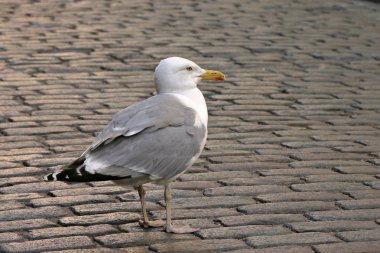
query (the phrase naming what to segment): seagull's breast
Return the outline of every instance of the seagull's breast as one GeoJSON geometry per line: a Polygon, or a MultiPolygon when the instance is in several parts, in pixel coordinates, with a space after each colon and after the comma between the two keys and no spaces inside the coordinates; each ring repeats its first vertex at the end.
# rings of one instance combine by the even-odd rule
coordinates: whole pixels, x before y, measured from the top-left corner
{"type": "Polygon", "coordinates": [[[170,94],[174,96],[184,105],[193,109],[197,112],[197,116],[195,124],[196,126],[201,127],[202,125],[207,128],[208,122],[208,115],[207,106],[203,95],[201,91],[197,88],[189,90],[179,91],[178,91],[171,93],[170,94]]]}

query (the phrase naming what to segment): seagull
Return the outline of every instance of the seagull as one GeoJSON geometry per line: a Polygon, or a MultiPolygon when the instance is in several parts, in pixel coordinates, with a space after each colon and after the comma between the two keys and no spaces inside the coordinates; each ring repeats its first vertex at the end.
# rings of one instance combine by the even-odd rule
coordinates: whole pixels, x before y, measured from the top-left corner
{"type": "Polygon", "coordinates": [[[166,232],[173,233],[190,233],[200,230],[189,226],[174,226],[171,221],[172,207],[172,197],[170,183],[182,174],[196,161],[204,147],[207,136],[208,115],[206,102],[202,93],[196,86],[202,80],[225,80],[223,72],[203,69],[193,62],[187,59],[179,57],[171,57],[161,60],[155,70],[154,78],[157,94],[145,100],[131,105],[115,114],[113,118],[81,156],[71,163],[44,177],[44,181],[63,181],[82,182],[112,180],[118,185],[135,187],[138,191],[142,209],[142,218],[139,222],[142,227],[165,227],[166,232]],[[166,222],[159,220],[149,220],[146,209],[144,184],[150,182],[164,186],[164,197],[166,204],[166,222]]]}

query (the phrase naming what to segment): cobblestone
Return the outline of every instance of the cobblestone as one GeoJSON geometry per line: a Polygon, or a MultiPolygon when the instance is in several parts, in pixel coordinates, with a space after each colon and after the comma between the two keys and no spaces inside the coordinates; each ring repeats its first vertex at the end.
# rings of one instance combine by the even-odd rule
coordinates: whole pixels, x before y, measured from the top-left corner
{"type": "Polygon", "coordinates": [[[30,201],[30,204],[34,207],[48,206],[51,205],[68,206],[82,204],[88,203],[105,202],[111,202],[112,200],[111,198],[106,195],[80,195],[76,196],[62,197],[48,198],[44,198],[34,199],[30,201]]]}
{"type": "Polygon", "coordinates": [[[141,216],[135,213],[121,212],[116,212],[114,213],[107,214],[85,215],[79,216],[65,217],[60,219],[59,222],[63,225],[89,225],[106,223],[111,224],[119,224],[121,223],[137,221],[140,217],[141,216]]]}
{"type": "Polygon", "coordinates": [[[364,253],[362,252],[371,253],[375,253],[377,252],[380,245],[380,241],[372,241],[368,242],[350,242],[340,243],[322,244],[314,246],[313,246],[316,250],[319,253],[333,253],[337,252],[346,253],[364,253]]]}
{"type": "Polygon", "coordinates": [[[344,175],[340,174],[337,174],[333,175],[312,175],[304,177],[305,181],[308,182],[326,182],[330,181],[334,182],[342,182],[340,181],[349,182],[361,182],[370,181],[374,179],[374,177],[369,175],[361,174],[352,174],[344,175]]]}
{"type": "MultiPolygon", "coordinates": [[[[379,198],[379,192],[378,190],[374,190],[370,189],[371,190],[363,190],[347,191],[346,193],[353,198],[358,200],[363,199],[372,199],[370,198],[376,199],[379,198]]],[[[375,202],[377,200],[373,201],[375,202]]]]}
{"type": "Polygon", "coordinates": [[[338,220],[334,221],[330,221],[298,222],[288,224],[293,230],[301,233],[304,232],[326,232],[339,231],[356,230],[371,229],[375,229],[379,227],[375,222],[371,221],[357,221],[338,220]]]}
{"type": "Polygon", "coordinates": [[[302,180],[301,179],[297,177],[285,176],[269,176],[265,177],[260,177],[240,178],[235,178],[225,179],[218,181],[225,185],[236,185],[240,186],[247,185],[263,185],[268,184],[283,185],[288,185],[292,183],[298,183],[302,180]]]}
{"type": "Polygon", "coordinates": [[[177,242],[169,243],[159,243],[151,245],[151,249],[157,252],[193,252],[193,246],[195,242],[200,252],[217,252],[230,251],[236,249],[241,249],[248,248],[244,242],[237,240],[232,239],[214,240],[192,241],[177,242]]]}
{"type": "Polygon", "coordinates": [[[39,193],[17,193],[15,194],[4,194],[0,195],[0,202],[13,200],[18,201],[28,200],[37,198],[41,198],[45,196],[39,193]]]}
{"type": "Polygon", "coordinates": [[[254,215],[232,216],[220,218],[218,219],[223,225],[228,226],[232,226],[253,225],[268,225],[283,224],[291,222],[302,221],[306,221],[306,219],[303,215],[299,214],[254,214],[254,215]]]}
{"type": "Polygon", "coordinates": [[[10,232],[8,233],[0,233],[0,243],[9,242],[18,241],[22,241],[23,239],[24,238],[20,235],[16,233],[10,232]]]}
{"type": "Polygon", "coordinates": [[[68,214],[69,212],[63,208],[55,207],[51,206],[53,207],[42,207],[33,209],[29,208],[12,210],[0,211],[0,221],[13,220],[31,219],[38,218],[50,218],[63,216],[68,214]]]}
{"type": "Polygon", "coordinates": [[[275,253],[279,252],[284,253],[314,253],[314,251],[308,246],[279,246],[277,247],[271,247],[259,249],[253,249],[245,251],[233,251],[230,253],[275,253]]]}
{"type": "Polygon", "coordinates": [[[333,170],[329,169],[319,169],[317,170],[313,168],[293,168],[291,169],[276,169],[264,170],[259,173],[263,175],[264,176],[299,176],[312,175],[316,175],[331,174],[333,170]]]}
{"type": "MultiPolygon", "coordinates": [[[[156,252],[257,252],[261,253],[282,252],[316,253],[337,252],[378,252],[380,173],[379,116],[379,21],[380,5],[378,1],[350,0],[326,1],[284,0],[280,3],[273,0],[211,1],[108,1],[70,0],[58,3],[51,1],[16,0],[0,2],[0,252],[49,252],[80,253],[125,252],[141,253],[156,252]],[[205,149],[195,166],[173,183],[173,223],[181,225],[191,224],[202,229],[195,234],[183,235],[166,234],[161,228],[144,229],[137,224],[141,214],[138,193],[132,188],[122,188],[110,181],[74,184],[42,182],[42,177],[50,167],[71,163],[94,139],[96,135],[118,110],[152,95],[154,90],[152,73],[159,60],[174,55],[191,59],[203,67],[221,70],[227,77],[225,82],[200,84],[209,108],[209,134],[205,149]]],[[[163,187],[148,184],[146,197],[149,216],[154,219],[165,219],[165,203],[163,199],[163,187]]]]}
{"type": "Polygon", "coordinates": [[[82,226],[55,227],[51,228],[36,229],[29,231],[29,232],[28,236],[32,239],[41,239],[54,237],[58,237],[74,235],[76,236],[79,235],[90,235],[94,236],[95,235],[99,235],[109,233],[113,233],[118,232],[118,230],[112,226],[107,224],[103,224],[105,225],[82,226]]]}
{"type": "MultiPolygon", "coordinates": [[[[177,209],[173,211],[172,216],[172,217],[177,219],[192,218],[211,218],[229,216],[234,216],[242,214],[237,210],[234,208],[208,208],[206,209],[177,209]]],[[[150,212],[154,218],[164,218],[166,214],[166,211],[162,210],[155,210],[150,212]]]]}
{"type": "Polygon", "coordinates": [[[26,176],[28,177],[21,177],[5,178],[1,179],[0,177],[0,187],[4,186],[8,186],[14,184],[23,183],[27,183],[36,182],[40,181],[40,179],[36,177],[30,176],[26,176]]]}
{"type": "Polygon", "coordinates": [[[314,243],[316,244],[325,243],[339,242],[339,239],[329,234],[325,233],[314,232],[302,233],[300,234],[296,233],[283,235],[265,236],[255,236],[247,238],[247,244],[257,247],[276,246],[287,245],[291,244],[292,245],[298,245],[314,243]]]}
{"type": "MultiPolygon", "coordinates": [[[[120,202],[116,202],[118,203],[107,203],[87,204],[83,204],[71,206],[73,210],[77,215],[96,214],[107,213],[124,211],[137,212],[141,210],[141,206],[140,202],[130,202],[126,203],[120,202]]],[[[152,211],[160,208],[161,207],[157,204],[152,202],[146,202],[147,208],[148,210],[152,211]]],[[[109,199],[108,197],[107,200],[109,199]]]]}
{"type": "Polygon", "coordinates": [[[337,205],[344,209],[365,209],[380,208],[380,199],[360,199],[358,200],[351,200],[341,201],[337,201],[337,205]]]}
{"type": "MultiPolygon", "coordinates": [[[[200,197],[204,195],[200,192],[196,191],[186,190],[173,189],[173,193],[172,194],[174,199],[183,198],[183,199],[190,198],[192,199],[190,200],[199,200],[195,197],[200,197]]],[[[157,190],[151,190],[147,191],[145,199],[148,201],[156,201],[163,200],[163,196],[164,192],[162,188],[157,190]]],[[[132,192],[127,193],[119,196],[121,200],[126,201],[139,201],[139,196],[137,192],[136,191],[132,191],[132,192]]]]}
{"type": "Polygon", "coordinates": [[[313,191],[312,192],[324,191],[339,192],[340,192],[352,190],[365,190],[370,188],[360,183],[350,182],[319,182],[317,183],[297,184],[293,184],[290,188],[296,191],[307,192],[313,191]]]}
{"type": "Polygon", "coordinates": [[[20,252],[38,252],[42,250],[44,251],[49,250],[55,250],[71,248],[79,248],[93,246],[95,245],[89,237],[81,236],[74,236],[72,237],[67,237],[50,239],[36,240],[22,242],[6,243],[1,245],[0,248],[3,251],[7,253],[20,252]]]}
{"type": "Polygon", "coordinates": [[[339,200],[350,199],[348,196],[341,193],[327,192],[288,192],[290,193],[285,193],[267,194],[259,195],[255,198],[261,201],[268,202],[273,202],[294,201],[332,201],[339,200]]]}
{"type": "Polygon", "coordinates": [[[337,236],[343,240],[346,241],[376,241],[380,240],[380,230],[378,229],[376,230],[367,230],[353,231],[349,231],[341,232],[337,233],[337,236]]]}
{"type": "Polygon", "coordinates": [[[57,189],[53,189],[49,192],[54,196],[56,197],[73,196],[83,195],[102,194],[115,194],[122,193],[126,192],[126,189],[118,186],[114,186],[94,187],[90,187],[80,188],[79,189],[78,184],[73,184],[78,187],[67,187],[70,189],[57,189]],[[71,189],[69,188],[73,188],[75,189],[71,189]]]}
{"type": "Polygon", "coordinates": [[[228,186],[213,188],[206,188],[204,191],[204,195],[207,196],[234,196],[239,195],[246,196],[244,195],[252,196],[260,194],[272,193],[281,192],[286,192],[291,190],[286,187],[287,186],[269,185],[262,185],[258,186],[228,186]]]}
{"type": "Polygon", "coordinates": [[[54,182],[51,184],[47,184],[42,182],[39,182],[35,183],[19,184],[12,186],[2,187],[0,190],[1,193],[18,193],[39,192],[45,192],[54,190],[58,189],[71,188],[76,188],[81,187],[81,184],[70,184],[72,185],[62,182],[54,182]]]}
{"type": "Polygon", "coordinates": [[[238,210],[244,213],[252,214],[256,214],[263,213],[261,214],[270,213],[303,213],[309,211],[325,210],[329,210],[336,209],[334,202],[314,201],[302,201],[298,202],[292,201],[294,202],[284,202],[268,203],[256,204],[244,206],[239,207],[238,210]]]}
{"type": "MultiPolygon", "coordinates": [[[[247,204],[251,204],[255,202],[251,197],[244,196],[237,198],[234,196],[218,196],[216,197],[211,197],[189,198],[179,198],[174,200],[174,205],[178,208],[201,208],[199,207],[205,208],[226,207],[226,208],[230,207],[234,207],[247,204]]],[[[164,205],[164,201],[160,201],[161,204],[164,205]]]]}
{"type": "MultiPolygon", "coordinates": [[[[40,168],[30,167],[23,167],[19,168],[14,168],[4,169],[0,170],[0,177],[4,177],[19,176],[24,176],[36,174],[39,174],[44,171],[44,170],[40,168]]],[[[6,168],[12,166],[3,166],[6,168]]]]}
{"type": "MultiPolygon", "coordinates": [[[[43,251],[46,252],[65,253],[118,253],[122,252],[122,249],[118,249],[100,248],[94,248],[90,249],[75,249],[69,250],[47,251],[43,251]]],[[[149,250],[144,248],[138,247],[129,247],[131,248],[126,248],[124,252],[139,253],[149,253],[149,250]]]]}
{"type": "Polygon", "coordinates": [[[161,241],[189,240],[193,240],[197,238],[193,235],[185,234],[174,234],[158,232],[142,232],[138,233],[121,233],[96,237],[95,240],[100,242],[102,244],[108,246],[116,246],[121,245],[136,246],[140,245],[157,243],[161,241]]]}
{"type": "Polygon", "coordinates": [[[23,230],[27,230],[37,228],[42,228],[55,226],[57,225],[53,222],[46,219],[26,219],[24,220],[1,221],[0,224],[0,232],[9,231],[23,230]]]}
{"type": "Polygon", "coordinates": [[[380,217],[380,214],[377,209],[359,209],[357,210],[344,210],[322,211],[310,212],[306,214],[312,219],[315,220],[370,220],[375,219],[380,217]]]}
{"type": "Polygon", "coordinates": [[[203,229],[195,234],[199,235],[203,239],[213,239],[234,238],[238,239],[243,238],[250,236],[266,235],[285,234],[290,233],[290,230],[286,229],[281,226],[275,226],[253,225],[245,225],[247,226],[225,227],[213,228],[207,229],[203,229]]]}
{"type": "Polygon", "coordinates": [[[0,206],[0,211],[16,209],[25,208],[25,205],[21,203],[17,202],[10,201],[8,202],[2,202],[0,206]]]}

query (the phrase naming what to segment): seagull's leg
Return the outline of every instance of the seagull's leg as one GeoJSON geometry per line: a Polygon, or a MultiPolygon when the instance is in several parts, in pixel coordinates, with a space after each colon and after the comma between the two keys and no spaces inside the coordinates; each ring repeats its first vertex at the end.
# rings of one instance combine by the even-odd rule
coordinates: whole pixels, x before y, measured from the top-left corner
{"type": "Polygon", "coordinates": [[[165,225],[164,221],[160,220],[150,221],[147,214],[146,208],[145,197],[145,193],[146,193],[143,187],[143,185],[139,185],[141,186],[138,186],[138,191],[142,208],[143,220],[139,220],[139,224],[144,227],[146,228],[149,227],[161,227],[165,225]]]}
{"type": "Polygon", "coordinates": [[[166,232],[177,233],[191,233],[195,232],[199,230],[199,228],[193,228],[189,226],[173,226],[171,222],[172,206],[172,197],[170,183],[167,183],[165,186],[165,191],[164,193],[166,205],[166,232]]]}
{"type": "Polygon", "coordinates": [[[139,185],[141,186],[138,186],[138,191],[140,199],[142,209],[143,221],[141,222],[145,223],[148,223],[149,221],[147,214],[145,200],[145,193],[146,193],[143,187],[143,185],[139,185]]]}

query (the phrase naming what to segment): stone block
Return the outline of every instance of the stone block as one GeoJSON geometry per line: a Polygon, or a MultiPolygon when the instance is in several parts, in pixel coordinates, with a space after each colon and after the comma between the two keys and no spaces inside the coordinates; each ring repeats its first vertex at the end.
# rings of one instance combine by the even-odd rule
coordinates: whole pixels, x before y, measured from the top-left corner
{"type": "Polygon", "coordinates": [[[256,214],[252,215],[232,216],[218,218],[217,220],[221,222],[224,226],[233,226],[254,225],[274,225],[283,224],[291,222],[296,222],[307,221],[307,220],[303,215],[299,214],[256,214]]]}
{"type": "Polygon", "coordinates": [[[337,237],[338,237],[345,241],[379,241],[380,239],[380,229],[373,229],[371,230],[366,230],[350,231],[346,231],[337,233],[337,237]]]}
{"type": "Polygon", "coordinates": [[[97,214],[91,215],[73,216],[61,218],[59,221],[59,223],[66,226],[73,225],[84,225],[105,224],[103,223],[112,224],[119,224],[138,221],[140,219],[140,215],[135,213],[125,212],[114,212],[116,213],[97,214]]]}
{"type": "Polygon", "coordinates": [[[212,188],[208,188],[204,190],[204,195],[207,196],[253,196],[261,194],[282,192],[291,192],[291,191],[288,187],[279,185],[261,185],[257,186],[228,186],[212,188]]]}
{"type": "Polygon", "coordinates": [[[30,203],[33,207],[50,206],[50,205],[67,206],[76,205],[90,203],[98,203],[111,202],[114,200],[107,195],[103,195],[99,194],[100,195],[81,195],[73,196],[48,198],[44,198],[34,199],[30,201],[30,203]]]}
{"type": "MultiPolygon", "coordinates": [[[[198,238],[193,235],[189,234],[174,234],[163,232],[152,232],[144,231],[146,232],[134,233],[120,233],[95,237],[95,240],[101,244],[108,247],[123,246],[123,245],[128,246],[150,245],[164,241],[188,240],[194,240],[198,238]]],[[[201,240],[196,240],[199,241],[201,240]]]]}
{"type": "Polygon", "coordinates": [[[45,251],[66,249],[75,248],[94,247],[95,243],[88,237],[84,236],[74,236],[70,237],[64,237],[49,239],[35,240],[20,242],[7,243],[0,245],[0,249],[4,252],[9,253],[24,253],[22,252],[28,253],[45,251]]]}
{"type": "Polygon", "coordinates": [[[242,226],[222,227],[203,229],[195,233],[203,239],[226,239],[230,238],[239,239],[251,236],[268,235],[284,234],[291,233],[291,230],[287,229],[280,225],[275,226],[255,225],[246,225],[242,226]]]}
{"type": "Polygon", "coordinates": [[[50,238],[54,237],[75,236],[83,235],[92,236],[119,232],[116,228],[110,225],[106,224],[100,224],[102,225],[80,226],[55,227],[50,228],[34,229],[29,231],[28,235],[32,240],[50,238]]]}
{"type": "Polygon", "coordinates": [[[237,249],[242,249],[247,248],[246,244],[242,241],[234,239],[224,239],[220,240],[216,239],[209,240],[205,240],[197,241],[192,240],[179,242],[161,243],[157,243],[150,246],[150,248],[156,252],[161,252],[159,253],[168,252],[194,252],[194,248],[195,244],[198,252],[214,252],[229,251],[237,249]]]}
{"type": "Polygon", "coordinates": [[[250,245],[254,247],[269,247],[287,245],[295,245],[314,244],[327,243],[340,242],[340,240],[332,235],[327,233],[313,232],[307,233],[295,233],[282,235],[256,236],[251,237],[247,238],[246,242],[250,245]]]}
{"type": "Polygon", "coordinates": [[[362,221],[340,220],[330,220],[328,221],[317,221],[299,222],[291,223],[287,224],[292,230],[300,233],[307,232],[335,232],[340,231],[359,230],[372,229],[376,229],[378,225],[373,221],[362,221]]]}
{"type": "Polygon", "coordinates": [[[237,208],[241,212],[249,214],[255,214],[276,213],[303,213],[308,211],[327,210],[331,210],[336,209],[334,202],[316,201],[300,201],[298,202],[295,201],[287,202],[263,203],[259,203],[251,205],[243,206],[237,208]]]}
{"type": "Polygon", "coordinates": [[[51,206],[47,206],[49,207],[31,208],[20,209],[10,210],[0,211],[0,221],[25,220],[23,219],[26,219],[47,218],[54,218],[64,216],[69,214],[69,211],[63,208],[51,206]]]}
{"type": "Polygon", "coordinates": [[[295,201],[333,201],[350,199],[348,196],[341,193],[331,192],[290,192],[288,193],[265,194],[264,194],[256,196],[255,198],[261,201],[268,202],[274,202],[295,201]]]}
{"type": "Polygon", "coordinates": [[[371,253],[377,253],[379,250],[380,245],[380,241],[378,240],[379,241],[358,242],[345,242],[337,243],[321,244],[313,246],[314,249],[319,253],[337,253],[335,252],[344,253],[364,253],[362,252],[371,253]]]}
{"type": "Polygon", "coordinates": [[[336,220],[374,220],[378,218],[380,218],[380,211],[379,213],[377,209],[360,209],[356,210],[342,210],[322,211],[309,212],[306,215],[313,220],[319,221],[336,220]]]}

